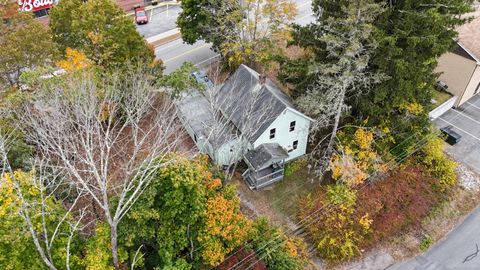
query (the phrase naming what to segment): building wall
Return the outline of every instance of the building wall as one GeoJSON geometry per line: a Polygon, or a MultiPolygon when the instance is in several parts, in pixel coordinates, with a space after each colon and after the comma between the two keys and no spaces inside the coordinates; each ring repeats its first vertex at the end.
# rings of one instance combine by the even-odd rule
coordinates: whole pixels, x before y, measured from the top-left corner
{"type": "Polygon", "coordinates": [[[144,0],[116,0],[117,4],[125,11],[129,11],[133,10],[135,5],[145,6],[143,5],[145,4],[144,0]]]}
{"type": "Polygon", "coordinates": [[[454,95],[458,97],[456,106],[461,105],[463,99],[461,98],[470,82],[470,79],[477,66],[475,61],[468,59],[457,54],[451,53],[447,53],[438,58],[438,65],[436,71],[437,72],[441,73],[439,80],[444,81],[448,86],[448,91],[454,95]]]}
{"type": "Polygon", "coordinates": [[[212,157],[217,165],[230,165],[242,159],[244,153],[246,149],[246,145],[247,144],[239,142],[241,138],[236,138],[231,141],[224,144],[220,147],[217,150],[214,157],[212,157]]]}
{"type": "Polygon", "coordinates": [[[310,125],[310,120],[299,114],[287,108],[262,134],[253,144],[253,149],[264,143],[277,143],[287,150],[292,148],[294,141],[298,140],[298,146],[296,150],[289,152],[289,157],[286,161],[305,155],[308,141],[308,136],[310,125]],[[289,130],[291,121],[296,121],[295,130],[291,132],[289,130]],[[270,139],[270,130],[274,128],[276,129],[275,138],[270,139]]]}
{"type": "Polygon", "coordinates": [[[472,97],[475,95],[480,93],[480,66],[476,64],[476,67],[465,90],[459,101],[457,106],[461,105],[467,101],[472,97]]]}

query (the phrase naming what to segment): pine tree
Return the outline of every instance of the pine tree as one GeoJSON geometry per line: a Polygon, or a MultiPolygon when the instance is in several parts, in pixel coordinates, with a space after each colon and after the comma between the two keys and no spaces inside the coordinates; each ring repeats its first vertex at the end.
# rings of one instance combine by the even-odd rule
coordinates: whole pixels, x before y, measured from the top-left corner
{"type": "Polygon", "coordinates": [[[383,72],[389,78],[375,87],[365,96],[361,96],[352,105],[357,108],[357,114],[369,117],[369,125],[378,125],[387,127],[394,136],[396,143],[392,146],[403,143],[394,149],[394,154],[398,155],[407,151],[419,140],[430,132],[430,122],[428,118],[428,112],[431,105],[432,91],[438,76],[435,72],[438,57],[454,48],[456,34],[455,27],[465,23],[465,18],[459,17],[471,8],[471,0],[409,0],[385,1],[389,6],[376,23],[378,30],[374,36],[379,44],[370,65],[370,70],[383,72]]]}
{"type": "Polygon", "coordinates": [[[374,27],[372,23],[382,11],[382,7],[370,0],[358,0],[341,3],[333,1],[322,1],[321,5],[335,9],[332,13],[328,12],[317,14],[317,22],[307,27],[311,32],[310,38],[312,46],[305,46],[309,49],[312,47],[317,57],[306,66],[308,76],[313,79],[308,85],[308,89],[296,100],[303,110],[315,119],[311,129],[316,135],[320,135],[326,127],[330,131],[328,143],[325,147],[319,144],[313,150],[314,155],[321,156],[318,162],[318,172],[323,173],[329,163],[330,157],[333,152],[337,132],[340,124],[341,118],[348,108],[346,102],[350,96],[360,94],[365,89],[376,83],[381,79],[380,75],[368,71],[368,64],[372,54],[376,47],[376,43],[373,38],[374,27]]]}
{"type": "MultiPolygon", "coordinates": [[[[352,121],[368,119],[367,126],[377,126],[393,135],[383,147],[387,152],[392,148],[395,156],[406,153],[423,137],[430,133],[430,122],[428,118],[428,110],[431,105],[432,92],[437,76],[435,72],[438,57],[454,48],[456,33],[455,28],[465,22],[466,18],[461,15],[469,11],[471,7],[471,0],[399,0],[395,1],[375,0],[375,3],[384,5],[384,11],[372,21],[373,27],[372,38],[377,45],[371,54],[365,72],[372,74],[384,74],[384,79],[381,83],[361,89],[362,95],[356,94],[345,100],[351,111],[352,121]]],[[[305,56],[298,59],[280,59],[283,72],[279,79],[292,86],[292,97],[298,98],[307,94],[317,80],[317,75],[312,68],[317,63],[336,63],[337,59],[328,57],[330,53],[325,41],[314,38],[323,34],[317,22],[303,27],[295,26],[293,45],[301,46],[306,52],[305,56]]],[[[312,5],[318,20],[324,21],[333,18],[342,20],[346,17],[343,8],[351,1],[345,0],[338,1],[322,0],[315,0],[312,5]]],[[[317,106],[317,115],[321,111],[317,106]]]]}

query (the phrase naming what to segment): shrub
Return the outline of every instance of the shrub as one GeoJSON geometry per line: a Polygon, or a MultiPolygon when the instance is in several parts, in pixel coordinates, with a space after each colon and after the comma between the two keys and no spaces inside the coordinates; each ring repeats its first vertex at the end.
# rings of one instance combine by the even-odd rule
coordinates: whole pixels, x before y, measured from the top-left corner
{"type": "Polygon", "coordinates": [[[366,128],[346,128],[338,133],[339,144],[337,146],[337,152],[331,157],[330,168],[332,172],[332,178],[346,184],[350,187],[354,187],[364,183],[368,176],[386,172],[388,168],[386,164],[382,160],[378,152],[374,143],[375,135],[373,131],[366,128]]]}
{"type": "Polygon", "coordinates": [[[426,235],[422,240],[419,246],[419,249],[423,252],[427,250],[432,244],[433,243],[433,239],[428,235],[426,235]]]}
{"type": "Polygon", "coordinates": [[[432,185],[435,179],[425,176],[422,168],[407,167],[402,169],[392,172],[390,176],[368,186],[358,193],[358,211],[361,213],[368,213],[373,220],[372,227],[372,233],[364,244],[364,247],[372,246],[378,242],[398,234],[408,228],[420,228],[422,221],[442,199],[443,194],[436,191],[432,185]]]}
{"type": "Polygon", "coordinates": [[[299,170],[307,165],[307,160],[305,159],[298,159],[294,161],[287,164],[286,165],[284,171],[285,178],[286,177],[288,177],[292,175],[299,170]]]}
{"type": "Polygon", "coordinates": [[[284,234],[282,230],[269,224],[265,219],[257,219],[253,227],[252,248],[256,251],[258,256],[264,261],[268,268],[268,269],[277,270],[303,269],[305,261],[306,248],[303,242],[298,238],[291,238],[284,234]]]}
{"type": "MultiPolygon", "coordinates": [[[[246,244],[245,249],[247,252],[244,257],[250,254],[249,258],[245,259],[243,265],[238,269],[255,269],[288,270],[303,269],[306,262],[306,246],[300,238],[295,238],[289,237],[280,229],[268,223],[267,219],[257,219],[254,223],[250,237],[250,241],[246,244]]],[[[231,269],[229,268],[219,268],[222,269],[231,269]]],[[[242,256],[241,254],[237,254],[237,256],[242,256]]]]}
{"type": "Polygon", "coordinates": [[[427,167],[427,171],[433,176],[438,179],[438,186],[441,190],[445,190],[445,187],[455,185],[457,178],[455,171],[457,164],[453,161],[448,158],[443,151],[445,144],[441,138],[436,137],[433,139],[429,140],[425,147],[423,148],[422,153],[420,157],[420,162],[427,167]]]}
{"type": "Polygon", "coordinates": [[[359,244],[360,246],[364,238],[369,232],[372,221],[368,213],[360,215],[356,208],[357,196],[355,191],[350,189],[344,184],[329,185],[324,193],[320,192],[319,196],[315,196],[314,200],[310,194],[301,204],[299,218],[306,219],[312,216],[316,217],[306,226],[306,230],[312,239],[318,251],[322,258],[330,262],[338,262],[347,260],[360,254],[359,244]],[[321,213],[320,215],[315,213],[321,213]]]}

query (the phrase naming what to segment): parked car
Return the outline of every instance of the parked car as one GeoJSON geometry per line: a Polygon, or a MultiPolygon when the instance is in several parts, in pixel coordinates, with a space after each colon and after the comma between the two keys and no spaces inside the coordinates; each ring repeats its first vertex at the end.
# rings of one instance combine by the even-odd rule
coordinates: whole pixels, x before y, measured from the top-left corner
{"type": "Polygon", "coordinates": [[[135,22],[138,24],[144,24],[148,23],[148,17],[146,12],[144,8],[136,8],[135,11],[135,22]]]}
{"type": "Polygon", "coordinates": [[[192,77],[199,83],[204,85],[208,88],[213,88],[214,84],[213,83],[205,74],[200,71],[195,71],[191,73],[192,77]]]}

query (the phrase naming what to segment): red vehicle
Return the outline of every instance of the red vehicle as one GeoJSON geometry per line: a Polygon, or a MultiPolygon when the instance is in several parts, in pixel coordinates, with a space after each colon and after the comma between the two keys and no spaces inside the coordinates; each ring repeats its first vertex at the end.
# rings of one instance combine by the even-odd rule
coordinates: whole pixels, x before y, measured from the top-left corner
{"type": "Polygon", "coordinates": [[[148,23],[148,17],[146,12],[144,8],[136,8],[135,11],[135,22],[138,24],[144,24],[148,23]]]}

